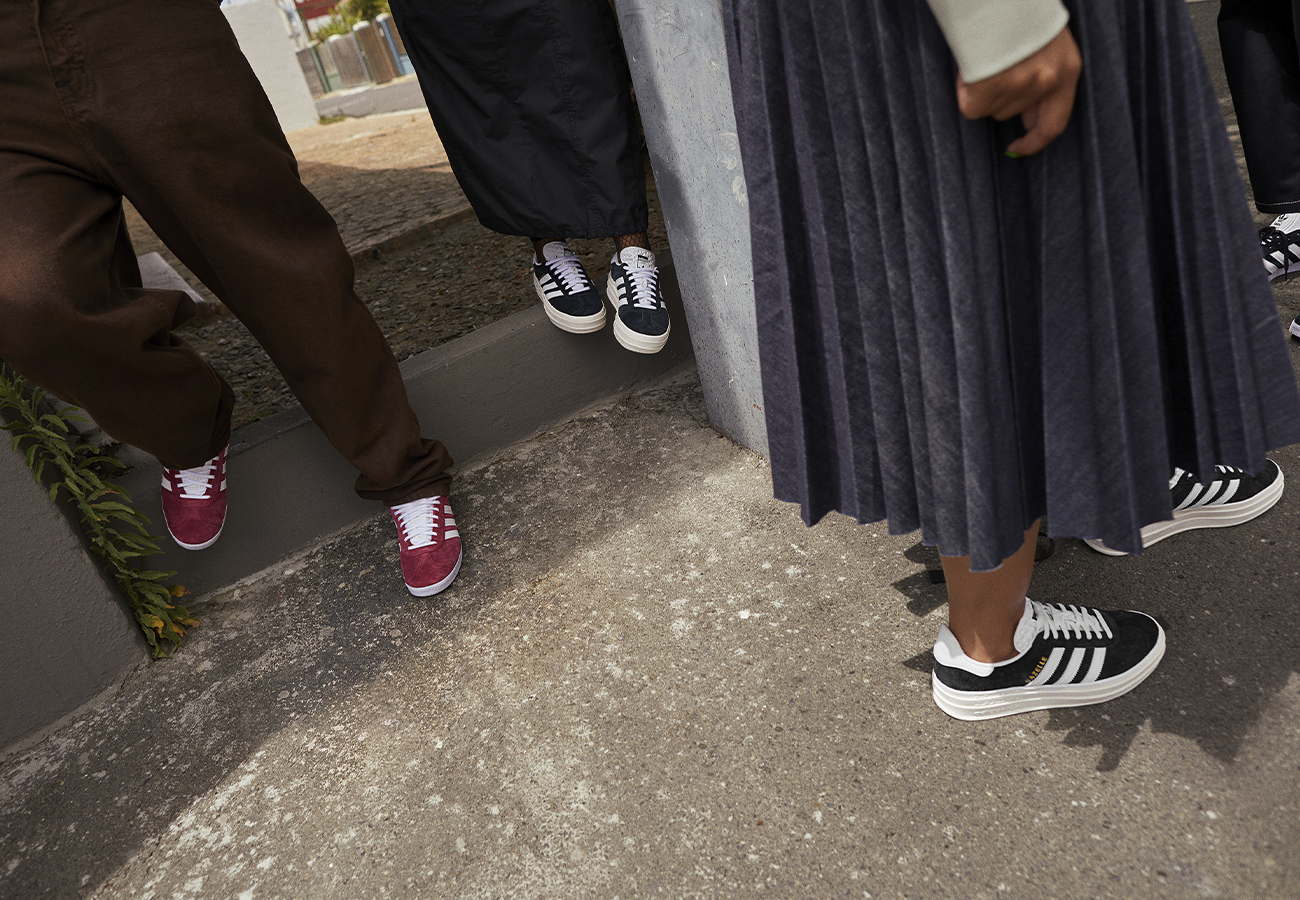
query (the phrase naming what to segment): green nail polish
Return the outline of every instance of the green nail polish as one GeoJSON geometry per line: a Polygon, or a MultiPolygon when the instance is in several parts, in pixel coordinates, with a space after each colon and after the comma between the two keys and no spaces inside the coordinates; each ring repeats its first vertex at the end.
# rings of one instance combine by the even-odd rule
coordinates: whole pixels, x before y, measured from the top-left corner
{"type": "Polygon", "coordinates": [[[1020,155],[1012,151],[1008,150],[1004,152],[1008,158],[1015,159],[1019,159],[1020,155]]]}

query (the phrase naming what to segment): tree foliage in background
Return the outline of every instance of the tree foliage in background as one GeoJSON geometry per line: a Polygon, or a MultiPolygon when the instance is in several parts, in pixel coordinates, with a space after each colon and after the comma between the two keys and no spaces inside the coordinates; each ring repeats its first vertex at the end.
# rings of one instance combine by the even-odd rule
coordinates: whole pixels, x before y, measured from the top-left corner
{"type": "Polygon", "coordinates": [[[388,0],[346,0],[337,5],[329,20],[323,25],[316,29],[312,36],[315,40],[322,41],[336,34],[349,34],[356,23],[363,21],[371,21],[381,14],[390,12],[388,0]]]}
{"type": "Polygon", "coordinates": [[[140,567],[141,559],[161,551],[147,529],[148,519],[131,506],[126,489],[105,480],[108,474],[126,468],[120,462],[76,441],[69,421],[85,421],[76,415],[66,417],[46,410],[45,393],[6,368],[0,366],[0,410],[8,410],[13,421],[0,426],[13,434],[12,449],[22,455],[39,484],[49,474],[51,500],[57,500],[60,494],[74,506],[93,550],[105,561],[105,570],[125,594],[155,658],[164,657],[179,647],[188,630],[199,622],[173,600],[187,593],[183,587],[164,583],[176,573],[147,570],[140,567]]]}

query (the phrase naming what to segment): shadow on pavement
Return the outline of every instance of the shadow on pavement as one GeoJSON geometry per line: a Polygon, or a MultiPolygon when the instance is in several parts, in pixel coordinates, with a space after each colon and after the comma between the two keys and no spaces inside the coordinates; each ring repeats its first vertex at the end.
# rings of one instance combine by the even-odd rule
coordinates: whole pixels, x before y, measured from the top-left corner
{"type": "MultiPolygon", "coordinates": [[[[1037,564],[1030,596],[1044,601],[1112,608],[1134,608],[1157,616],[1168,633],[1168,651],[1158,670],[1133,693],[1099,706],[1051,711],[1048,730],[1064,732],[1067,746],[1102,748],[1097,771],[1114,771],[1142,729],[1182,736],[1225,764],[1231,764],[1269,702],[1300,667],[1300,622],[1294,614],[1296,585],[1300,582],[1300,560],[1296,537],[1300,532],[1300,494],[1291,486],[1277,506],[1258,519],[1240,527],[1184,533],[1157,544],[1137,558],[1112,558],[1095,553],[1078,540],[1057,540],[1055,554],[1037,564]]],[[[918,572],[894,584],[915,616],[926,616],[946,603],[945,587],[932,581],[929,572],[918,572]]],[[[938,552],[918,543],[906,551],[909,560],[937,570],[938,552]]],[[[1300,453],[1291,448],[1270,455],[1288,472],[1300,473],[1300,453]]],[[[902,664],[928,676],[933,660],[928,648],[902,664]]]]}

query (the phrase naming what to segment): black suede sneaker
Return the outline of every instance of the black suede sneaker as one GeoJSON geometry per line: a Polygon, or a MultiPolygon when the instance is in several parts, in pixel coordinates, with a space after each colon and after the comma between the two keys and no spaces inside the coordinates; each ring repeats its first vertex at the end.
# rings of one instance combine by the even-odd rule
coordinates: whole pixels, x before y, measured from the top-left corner
{"type": "Polygon", "coordinates": [[[1300,316],[1297,316],[1292,322],[1289,327],[1289,332],[1293,337],[1300,338],[1300,316]]]}
{"type": "Polygon", "coordinates": [[[614,323],[614,335],[622,346],[635,352],[650,354],[659,352],[666,344],[670,330],[670,320],[659,285],[659,274],[653,252],[648,249],[637,247],[628,247],[621,250],[612,260],[607,285],[607,295],[616,312],[614,323]]]}
{"type": "MultiPolygon", "coordinates": [[[[1277,464],[1268,459],[1265,469],[1253,476],[1240,469],[1224,466],[1215,466],[1214,480],[1202,485],[1195,475],[1185,470],[1176,468],[1170,480],[1171,502],[1174,519],[1143,526],[1141,535],[1144,548],[1166,538],[1188,530],[1235,526],[1254,519],[1274,506],[1283,494],[1284,478],[1277,464]]],[[[1099,540],[1089,539],[1084,542],[1102,554],[1115,556],[1126,555],[1121,551],[1112,549],[1099,540]]]]}
{"type": "Polygon", "coordinates": [[[1165,652],[1165,633],[1154,619],[1139,612],[1107,611],[1026,600],[1026,610],[1013,639],[1019,655],[1003,663],[984,663],[968,658],[947,626],[941,626],[934,648],[933,697],[939,708],[956,719],[975,721],[1043,709],[1089,705],[1111,700],[1133,689],[1153,672],[1165,652]]]}
{"type": "Polygon", "coordinates": [[[534,256],[533,271],[535,289],[552,324],[566,332],[582,334],[598,331],[604,327],[606,314],[603,300],[594,286],[576,254],[562,241],[553,241],[544,245],[541,260],[534,256]]]}
{"type": "Polygon", "coordinates": [[[1264,266],[1271,281],[1300,270],[1300,213],[1289,213],[1278,216],[1270,225],[1261,228],[1258,232],[1264,266]]]}

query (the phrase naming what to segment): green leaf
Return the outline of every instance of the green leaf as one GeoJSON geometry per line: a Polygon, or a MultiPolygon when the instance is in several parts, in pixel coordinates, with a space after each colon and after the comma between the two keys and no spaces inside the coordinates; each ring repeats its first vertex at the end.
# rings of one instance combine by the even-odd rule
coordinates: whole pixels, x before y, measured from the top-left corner
{"type": "Polygon", "coordinates": [[[120,502],[112,501],[107,502],[101,502],[94,504],[94,508],[100,513],[115,512],[123,512],[129,514],[134,514],[136,510],[120,502]]]}

